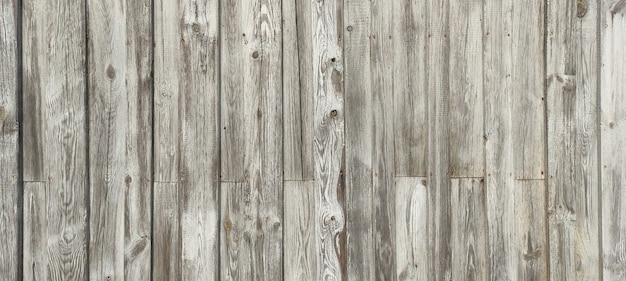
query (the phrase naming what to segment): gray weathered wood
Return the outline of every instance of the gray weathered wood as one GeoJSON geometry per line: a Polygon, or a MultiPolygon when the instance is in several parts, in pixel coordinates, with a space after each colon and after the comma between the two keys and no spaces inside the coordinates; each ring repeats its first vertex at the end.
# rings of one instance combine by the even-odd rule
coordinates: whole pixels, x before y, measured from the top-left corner
{"type": "MultiPolygon", "coordinates": [[[[373,125],[372,108],[373,96],[370,57],[371,59],[370,41],[373,35],[371,31],[372,1],[349,0],[344,2],[343,13],[346,29],[345,35],[344,50],[345,71],[343,77],[345,84],[345,144],[346,190],[345,217],[350,218],[346,221],[347,265],[346,280],[373,280],[375,276],[374,228],[372,224],[373,170],[372,162],[373,144],[373,125]]],[[[330,64],[329,57],[323,57],[321,64],[330,64]]]]}
{"type": "Polygon", "coordinates": [[[316,186],[314,181],[285,181],[284,202],[284,256],[285,261],[284,268],[284,280],[319,280],[318,276],[317,267],[318,258],[316,255],[317,242],[316,229],[315,202],[316,186]]]}
{"type": "Polygon", "coordinates": [[[599,264],[600,260],[599,207],[598,155],[597,96],[598,45],[599,36],[597,31],[598,17],[598,4],[594,1],[549,1],[547,35],[547,81],[548,149],[549,201],[548,208],[550,238],[550,280],[601,280],[599,264]]]}
{"type": "Polygon", "coordinates": [[[0,242],[0,271],[7,280],[18,280],[18,268],[19,261],[18,250],[18,214],[17,209],[18,187],[18,106],[17,102],[18,96],[18,61],[17,46],[18,40],[17,15],[22,11],[18,11],[17,0],[2,0],[0,4],[0,226],[0,242]]]}
{"type": "Polygon", "coordinates": [[[430,280],[428,277],[428,262],[430,258],[428,254],[428,194],[426,178],[395,177],[395,211],[396,215],[395,220],[396,225],[395,229],[396,241],[395,249],[396,261],[396,279],[400,281],[423,281],[430,280]]]}
{"type": "Polygon", "coordinates": [[[87,13],[89,18],[89,84],[90,172],[90,207],[89,274],[91,280],[146,280],[150,278],[151,215],[150,210],[151,186],[151,135],[152,83],[151,70],[152,46],[150,1],[113,1],[89,0],[87,13]]]}
{"type": "Polygon", "coordinates": [[[451,181],[451,226],[452,237],[451,241],[452,259],[452,280],[489,280],[487,248],[486,215],[484,187],[484,180],[481,178],[464,178],[460,179],[454,178],[451,181]]]}
{"type": "Polygon", "coordinates": [[[626,54],[624,47],[626,43],[626,2],[622,0],[602,0],[600,13],[601,17],[601,56],[602,60],[600,72],[601,86],[601,117],[600,121],[601,143],[601,160],[602,202],[602,250],[601,255],[603,262],[602,268],[604,280],[626,280],[626,215],[626,173],[626,149],[624,145],[626,138],[625,124],[626,120],[626,98],[624,91],[626,84],[624,77],[626,73],[626,65],[624,61],[626,54]]]}
{"type": "Polygon", "coordinates": [[[84,18],[86,4],[82,1],[30,1],[23,1],[22,21],[23,55],[23,106],[24,110],[23,131],[24,181],[46,182],[46,197],[37,196],[33,199],[43,199],[33,203],[46,209],[45,229],[39,230],[46,234],[42,241],[25,256],[34,253],[43,253],[44,257],[35,260],[46,260],[46,265],[33,269],[33,264],[24,264],[24,270],[46,270],[47,280],[85,280],[87,269],[86,221],[87,211],[85,193],[87,170],[86,160],[85,85],[85,54],[86,44],[84,18]]]}
{"type": "Polygon", "coordinates": [[[312,33],[314,29],[312,21],[311,1],[282,0],[283,10],[283,96],[284,149],[284,174],[285,180],[312,180],[314,176],[313,141],[314,128],[313,117],[313,77],[312,33]]]}
{"type": "Polygon", "coordinates": [[[46,251],[40,250],[47,247],[48,235],[47,231],[48,227],[48,212],[46,204],[41,204],[41,202],[45,202],[49,192],[46,182],[24,182],[23,191],[24,200],[23,211],[24,218],[23,219],[23,259],[24,269],[22,273],[23,280],[49,280],[53,277],[49,275],[48,267],[49,263],[46,251]]]}
{"type": "Polygon", "coordinates": [[[181,255],[181,245],[180,212],[180,191],[177,183],[167,183],[155,182],[153,185],[154,198],[153,227],[154,232],[152,254],[153,265],[151,274],[153,280],[162,280],[167,281],[178,280],[182,280],[181,255]]]}
{"type": "Polygon", "coordinates": [[[548,280],[548,248],[546,222],[545,189],[546,185],[544,180],[517,180],[513,191],[515,220],[510,222],[510,226],[514,235],[510,237],[512,241],[513,251],[512,257],[516,258],[516,271],[512,279],[521,280],[548,280]]]}

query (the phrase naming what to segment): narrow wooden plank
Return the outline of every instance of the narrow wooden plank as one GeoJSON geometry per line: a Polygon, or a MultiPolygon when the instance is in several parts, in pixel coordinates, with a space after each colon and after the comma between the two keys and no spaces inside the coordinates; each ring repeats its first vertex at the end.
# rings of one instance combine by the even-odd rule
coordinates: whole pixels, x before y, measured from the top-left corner
{"type": "Polygon", "coordinates": [[[514,252],[513,256],[517,259],[517,269],[513,279],[520,280],[548,280],[548,251],[547,232],[545,220],[546,220],[545,191],[546,185],[544,180],[520,180],[515,182],[514,197],[515,197],[514,208],[515,220],[510,222],[510,226],[513,230],[513,246],[514,252]]]}
{"type": "Polygon", "coordinates": [[[482,178],[453,178],[451,181],[451,187],[452,239],[451,243],[452,253],[452,280],[489,280],[487,246],[486,208],[485,204],[484,181],[482,178]]]}
{"type": "Polygon", "coordinates": [[[450,54],[449,24],[450,0],[443,1],[430,1],[427,5],[428,16],[427,25],[428,38],[426,44],[427,64],[427,74],[428,134],[428,156],[429,190],[428,194],[429,216],[429,242],[428,253],[430,257],[429,262],[429,280],[449,280],[452,274],[451,261],[451,227],[450,166],[450,147],[449,143],[450,127],[448,116],[450,99],[450,70],[449,66],[450,54]]]}
{"type": "Polygon", "coordinates": [[[219,68],[218,19],[218,0],[178,1],[155,1],[155,38],[156,42],[155,55],[155,98],[155,180],[176,183],[179,190],[179,237],[181,246],[177,272],[181,280],[215,280],[219,278],[219,203],[219,130],[218,116],[219,96],[219,68]]]}
{"type": "MultiPolygon", "coordinates": [[[[344,78],[345,84],[345,112],[346,170],[346,191],[345,216],[351,218],[346,223],[347,247],[347,271],[346,280],[373,280],[375,276],[375,262],[374,229],[371,223],[373,216],[372,204],[373,194],[372,156],[373,152],[373,119],[371,114],[373,98],[370,56],[371,58],[370,41],[373,35],[371,31],[371,17],[372,5],[371,1],[346,0],[344,10],[344,19],[347,31],[344,44],[345,66],[344,78]]],[[[327,57],[321,64],[328,63],[327,57]]]]}
{"type": "Polygon", "coordinates": [[[626,41],[626,35],[623,31],[626,27],[626,2],[617,0],[602,0],[600,13],[601,17],[601,56],[602,60],[600,72],[601,86],[601,118],[600,122],[601,142],[601,153],[602,211],[602,251],[601,255],[603,262],[602,268],[604,280],[622,280],[626,278],[626,218],[624,214],[626,210],[626,168],[623,163],[626,159],[626,149],[623,144],[626,139],[625,125],[626,115],[626,103],[624,93],[626,82],[623,77],[626,72],[626,66],[623,59],[626,55],[624,48],[626,41]]]}
{"type": "Polygon", "coordinates": [[[152,276],[152,280],[182,280],[182,271],[180,255],[182,246],[181,240],[180,217],[180,191],[177,183],[170,183],[154,182],[154,199],[153,226],[154,232],[152,250],[153,257],[152,276]]]}
{"type": "MultiPolygon", "coordinates": [[[[344,74],[342,41],[343,35],[343,1],[335,0],[315,2],[311,10],[312,24],[313,75],[314,131],[313,149],[315,165],[314,176],[315,181],[316,235],[317,278],[321,280],[348,280],[347,266],[350,262],[350,254],[346,245],[351,238],[345,233],[346,221],[343,207],[347,193],[344,181],[344,116],[348,116],[344,109],[344,74]]],[[[359,247],[357,243],[352,247],[359,247]]]]}
{"type": "Polygon", "coordinates": [[[150,211],[151,183],[151,128],[152,81],[151,72],[152,45],[150,2],[132,1],[113,2],[96,0],[88,0],[89,58],[89,78],[90,166],[90,254],[89,265],[90,280],[147,280],[150,274],[151,215],[150,211]]]}
{"type": "Polygon", "coordinates": [[[40,250],[47,247],[48,235],[48,210],[46,205],[40,202],[46,202],[48,191],[48,187],[45,182],[24,182],[23,228],[24,232],[23,241],[23,263],[24,265],[22,275],[24,280],[50,280],[48,268],[49,262],[45,251],[40,250]]]}
{"type": "Polygon", "coordinates": [[[301,1],[288,0],[282,1],[283,19],[283,101],[284,139],[284,174],[285,180],[312,180],[314,176],[313,143],[313,109],[313,72],[312,33],[314,29],[312,22],[311,1],[301,1]]]}
{"type": "Polygon", "coordinates": [[[426,178],[395,177],[395,192],[396,234],[396,245],[395,252],[397,265],[396,270],[396,279],[400,281],[423,281],[430,280],[428,277],[428,262],[430,258],[428,254],[428,204],[427,183],[426,178]]]}
{"type": "Polygon", "coordinates": [[[425,177],[428,173],[427,162],[428,128],[427,88],[426,43],[429,37],[426,31],[427,25],[427,1],[400,0],[392,1],[393,17],[393,33],[391,37],[394,46],[393,65],[393,97],[394,131],[395,139],[394,150],[395,174],[399,176],[425,177]]]}
{"type": "Polygon", "coordinates": [[[598,158],[597,95],[598,45],[599,35],[597,31],[598,17],[598,4],[593,1],[549,1],[548,11],[547,68],[548,154],[549,194],[548,207],[550,239],[550,280],[601,280],[599,269],[600,253],[598,177],[598,158]]]}
{"type": "Polygon", "coordinates": [[[17,106],[18,92],[18,57],[17,50],[18,36],[17,19],[18,12],[17,0],[2,0],[0,4],[0,87],[0,133],[0,226],[0,241],[4,241],[0,246],[0,272],[9,280],[18,280],[18,268],[19,260],[18,251],[18,213],[17,209],[18,187],[18,116],[17,106]]]}
{"type": "MultiPolygon", "coordinates": [[[[23,8],[23,103],[24,108],[29,108],[24,113],[23,137],[24,141],[24,181],[46,182],[47,192],[44,200],[34,203],[46,208],[47,219],[45,240],[30,252],[43,253],[47,266],[47,280],[85,280],[87,269],[86,221],[87,213],[85,191],[86,166],[85,79],[85,2],[57,0],[54,1],[23,1],[23,8]]],[[[28,265],[23,270],[33,270],[28,265]]]]}
{"type": "Polygon", "coordinates": [[[284,252],[285,258],[284,271],[284,280],[318,280],[316,246],[317,248],[315,210],[315,190],[316,186],[314,181],[285,181],[284,201],[284,252]]]}
{"type": "Polygon", "coordinates": [[[483,73],[482,49],[483,45],[482,20],[483,1],[453,0],[450,3],[450,16],[456,19],[449,22],[449,30],[450,44],[449,71],[450,94],[449,103],[449,116],[450,174],[455,177],[482,177],[484,173],[484,133],[483,124],[484,120],[483,73]]]}

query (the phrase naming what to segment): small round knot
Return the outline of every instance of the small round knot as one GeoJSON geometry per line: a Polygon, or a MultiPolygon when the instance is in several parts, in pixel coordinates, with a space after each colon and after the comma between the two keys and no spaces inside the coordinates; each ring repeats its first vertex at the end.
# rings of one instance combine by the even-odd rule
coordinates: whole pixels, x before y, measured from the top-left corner
{"type": "Polygon", "coordinates": [[[330,114],[332,118],[333,117],[336,117],[338,115],[338,111],[336,110],[331,110],[330,114]]]}
{"type": "Polygon", "coordinates": [[[257,57],[258,59],[259,55],[258,51],[254,51],[252,54],[252,57],[256,59],[257,57]]]}
{"type": "Polygon", "coordinates": [[[353,27],[351,26],[347,26],[347,31],[351,32],[352,30],[353,32],[353,27]]]}
{"type": "Polygon", "coordinates": [[[113,65],[109,65],[107,68],[106,73],[108,78],[110,79],[114,79],[116,75],[116,71],[115,70],[112,66],[113,65]]]}
{"type": "Polygon", "coordinates": [[[195,23],[192,25],[192,28],[193,32],[197,32],[196,33],[200,31],[200,27],[199,24],[195,23]]]}

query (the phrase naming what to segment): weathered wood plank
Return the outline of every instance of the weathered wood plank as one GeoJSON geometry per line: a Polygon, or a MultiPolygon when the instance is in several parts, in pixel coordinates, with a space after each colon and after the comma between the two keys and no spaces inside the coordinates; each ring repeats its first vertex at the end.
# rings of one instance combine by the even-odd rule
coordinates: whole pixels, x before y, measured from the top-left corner
{"type": "Polygon", "coordinates": [[[460,179],[454,178],[451,181],[451,208],[452,239],[451,243],[452,253],[452,280],[489,280],[487,248],[487,241],[486,212],[484,188],[484,180],[481,178],[464,178],[460,179]]]}
{"type": "Polygon", "coordinates": [[[602,268],[604,280],[626,280],[626,215],[626,173],[626,168],[624,164],[626,160],[626,149],[624,145],[626,138],[626,99],[624,93],[626,86],[626,81],[623,77],[626,73],[626,64],[624,64],[626,37],[624,33],[626,26],[626,3],[622,0],[602,0],[601,5],[601,56],[602,60],[600,72],[601,86],[601,118],[600,122],[601,142],[601,148],[602,216],[602,251],[601,255],[603,262],[602,268]]]}
{"type": "MultiPolygon", "coordinates": [[[[86,161],[85,84],[85,2],[56,0],[53,1],[23,1],[22,21],[23,55],[23,105],[25,109],[23,118],[24,160],[24,181],[46,182],[46,196],[36,196],[33,200],[44,199],[33,203],[46,208],[46,229],[38,230],[46,233],[45,240],[38,244],[27,255],[33,253],[42,254],[35,260],[46,259],[46,266],[39,270],[46,270],[46,280],[86,280],[87,254],[86,219],[87,213],[85,191],[87,169],[86,161]]],[[[33,270],[32,265],[26,265],[24,271],[33,270]]]]}
{"type": "MultiPolygon", "coordinates": [[[[372,21],[371,17],[372,5],[371,1],[349,0],[344,2],[344,18],[346,29],[344,46],[345,66],[344,76],[345,86],[345,115],[346,191],[345,216],[349,218],[346,222],[347,252],[347,271],[346,280],[373,280],[375,276],[375,248],[373,236],[374,228],[372,222],[373,212],[372,208],[373,190],[372,158],[373,148],[373,119],[371,114],[373,98],[371,75],[371,63],[370,40],[373,35],[371,29],[372,21]]],[[[325,57],[321,64],[327,64],[329,58],[325,57]]]]}
{"type": "Polygon", "coordinates": [[[285,257],[284,272],[284,280],[318,280],[316,248],[317,248],[315,200],[316,186],[314,181],[285,181],[284,202],[284,253],[285,257]]]}
{"type": "Polygon", "coordinates": [[[509,222],[514,234],[513,239],[513,246],[514,252],[513,257],[517,259],[516,272],[513,278],[517,280],[548,280],[548,248],[546,222],[545,191],[546,185],[544,180],[519,180],[515,182],[514,195],[514,208],[515,220],[509,222]]]}
{"type": "Polygon", "coordinates": [[[4,241],[0,245],[0,271],[7,280],[18,280],[18,266],[20,258],[18,254],[18,212],[17,208],[18,188],[18,130],[19,126],[18,119],[18,55],[17,50],[18,38],[17,15],[22,11],[18,11],[17,0],[2,0],[0,4],[0,135],[0,226],[0,241],[4,241]]]}
{"type": "Polygon", "coordinates": [[[428,254],[428,204],[427,183],[426,178],[395,177],[395,208],[396,218],[395,222],[396,226],[395,230],[396,240],[395,250],[396,260],[396,279],[400,281],[423,281],[430,280],[428,277],[428,262],[430,258],[428,254]]]}
{"type": "Polygon", "coordinates": [[[450,16],[455,18],[449,24],[450,49],[449,62],[449,76],[450,92],[448,117],[449,119],[450,175],[454,177],[482,177],[484,173],[484,133],[483,124],[484,120],[483,76],[482,48],[483,44],[482,19],[483,5],[482,1],[452,0],[450,4],[450,16]]]}
{"type": "Polygon", "coordinates": [[[597,95],[598,45],[599,35],[597,31],[598,19],[598,4],[593,1],[549,1],[548,12],[547,65],[548,157],[549,192],[548,209],[550,238],[550,280],[601,280],[599,269],[600,253],[598,177],[598,158],[597,95]]]}
{"type": "Polygon", "coordinates": [[[427,18],[426,1],[401,0],[392,2],[393,15],[393,33],[391,37],[394,46],[393,65],[393,104],[395,145],[394,143],[395,174],[399,176],[425,177],[428,173],[427,164],[428,129],[427,88],[426,43],[428,39],[426,31],[427,25],[427,18]]]}
{"type": "Polygon", "coordinates": [[[182,244],[180,222],[180,191],[177,183],[168,183],[154,182],[154,197],[153,227],[154,231],[153,242],[153,255],[152,280],[182,280],[181,253],[182,244]]]}
{"type": "Polygon", "coordinates": [[[48,235],[48,212],[46,204],[41,204],[41,202],[46,202],[48,191],[48,187],[45,182],[24,182],[23,226],[24,235],[23,238],[23,261],[24,265],[23,276],[23,280],[50,280],[48,265],[49,264],[46,252],[41,250],[47,247],[48,235]]]}
{"type": "Polygon", "coordinates": [[[151,57],[152,44],[150,2],[136,1],[111,1],[89,0],[87,13],[89,18],[89,84],[90,170],[90,252],[89,267],[90,280],[146,280],[150,278],[151,216],[150,212],[151,182],[151,112],[152,96],[151,57]]]}
{"type": "MultiPolygon", "coordinates": [[[[344,74],[342,42],[343,34],[343,1],[335,0],[315,2],[309,15],[312,19],[312,40],[314,127],[313,153],[315,164],[314,176],[315,182],[316,236],[317,278],[323,280],[346,280],[346,267],[349,261],[346,244],[347,236],[344,230],[346,222],[344,211],[342,207],[345,201],[344,193],[346,189],[344,183],[343,171],[344,165],[344,117],[348,113],[344,113],[344,74]]],[[[358,248],[358,243],[353,246],[358,248]]]]}
{"type": "Polygon", "coordinates": [[[314,29],[312,21],[311,1],[282,0],[283,10],[283,109],[284,133],[284,174],[285,180],[312,180],[314,176],[313,141],[314,128],[313,119],[313,86],[313,68],[312,33],[314,29]]]}

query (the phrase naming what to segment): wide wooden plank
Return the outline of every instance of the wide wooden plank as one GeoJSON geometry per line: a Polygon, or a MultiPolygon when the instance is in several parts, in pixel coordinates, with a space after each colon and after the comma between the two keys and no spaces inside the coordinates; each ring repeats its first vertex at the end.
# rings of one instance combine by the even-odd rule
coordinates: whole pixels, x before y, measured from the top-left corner
{"type": "Polygon", "coordinates": [[[514,194],[515,201],[513,205],[514,207],[515,220],[510,222],[509,226],[514,234],[512,237],[513,255],[517,264],[514,279],[519,280],[548,280],[548,247],[546,223],[546,218],[545,193],[546,185],[545,180],[520,180],[515,182],[514,194]]]}
{"type": "Polygon", "coordinates": [[[483,124],[484,120],[483,74],[482,48],[483,44],[482,21],[483,5],[482,1],[452,0],[450,4],[450,16],[455,18],[449,24],[450,51],[449,58],[449,109],[448,114],[449,125],[450,175],[454,177],[482,177],[484,173],[484,135],[483,124]]]}
{"type": "Polygon", "coordinates": [[[284,256],[284,280],[318,280],[317,269],[318,257],[316,256],[317,240],[316,234],[315,191],[316,186],[314,181],[285,181],[284,201],[284,256]]]}
{"type": "MultiPolygon", "coordinates": [[[[315,2],[311,9],[312,25],[313,78],[314,129],[313,152],[315,164],[314,177],[315,182],[316,234],[317,278],[323,280],[344,280],[348,279],[346,272],[350,260],[346,245],[348,238],[344,230],[346,226],[344,207],[346,192],[344,173],[344,115],[347,119],[347,112],[344,112],[344,61],[342,45],[343,31],[343,1],[335,0],[315,2]]],[[[353,247],[360,246],[355,243],[353,247]]]]}
{"type": "Polygon", "coordinates": [[[23,260],[24,268],[23,272],[19,273],[23,276],[23,280],[51,280],[48,269],[49,262],[46,251],[40,251],[47,246],[48,236],[48,213],[47,206],[40,202],[46,202],[47,195],[49,191],[46,182],[24,182],[23,227],[23,254],[24,252],[23,260]]]}
{"type": "Polygon", "coordinates": [[[90,169],[90,207],[89,274],[91,280],[147,280],[150,275],[151,215],[150,211],[151,183],[151,128],[152,81],[151,72],[152,44],[150,3],[138,1],[111,1],[89,0],[87,13],[89,18],[89,84],[90,169]]]}
{"type": "Polygon", "coordinates": [[[549,193],[548,207],[550,238],[550,280],[601,280],[599,263],[600,259],[599,208],[598,147],[598,77],[598,4],[594,1],[559,1],[549,1],[548,11],[547,42],[547,92],[549,193]]]}
{"type": "Polygon", "coordinates": [[[487,246],[486,208],[485,204],[484,181],[482,178],[464,178],[460,179],[454,178],[451,181],[451,223],[452,239],[451,243],[452,253],[452,280],[489,280],[487,246]]]}
{"type": "Polygon", "coordinates": [[[181,253],[182,244],[181,241],[180,216],[180,191],[177,183],[166,183],[156,182],[153,184],[154,200],[153,224],[152,263],[152,280],[182,280],[181,253]]]}
{"type": "Polygon", "coordinates": [[[623,164],[626,160],[626,148],[623,144],[626,140],[626,101],[625,97],[626,81],[623,77],[626,73],[626,64],[624,64],[626,37],[624,30],[626,26],[626,2],[619,0],[602,0],[600,9],[601,23],[601,64],[600,73],[601,85],[600,96],[602,109],[600,122],[601,142],[601,167],[602,237],[602,250],[601,255],[603,262],[602,268],[604,280],[621,280],[626,279],[626,215],[626,173],[626,168],[623,164]]]}
{"type": "MultiPolygon", "coordinates": [[[[46,230],[36,230],[46,232],[45,240],[30,252],[43,253],[47,266],[47,280],[86,280],[87,246],[86,224],[87,212],[85,190],[87,172],[85,105],[85,62],[86,36],[84,20],[86,4],[82,1],[53,0],[55,1],[23,1],[22,21],[23,55],[23,106],[29,110],[24,111],[23,132],[24,181],[46,182],[47,192],[45,197],[38,196],[34,199],[44,199],[35,203],[46,208],[46,230]]],[[[24,266],[24,270],[33,270],[30,266],[24,266]]]]}
{"type": "Polygon", "coordinates": [[[285,180],[312,180],[314,176],[313,141],[314,128],[313,119],[313,85],[313,66],[312,33],[314,29],[312,21],[311,1],[284,0],[282,4],[283,14],[283,28],[282,32],[283,40],[283,109],[284,143],[284,174],[285,180]]]}
{"type": "Polygon", "coordinates": [[[395,209],[396,217],[395,221],[396,225],[395,231],[396,239],[395,251],[396,259],[396,279],[400,281],[423,281],[430,280],[428,277],[428,262],[430,258],[428,254],[428,198],[427,181],[425,177],[412,178],[410,177],[395,177],[395,209]]]}
{"type": "Polygon", "coordinates": [[[18,270],[19,263],[18,248],[18,212],[17,208],[18,192],[18,130],[19,126],[18,119],[18,55],[17,51],[18,37],[17,16],[20,12],[17,7],[18,2],[14,0],[2,0],[0,4],[0,226],[0,238],[3,242],[0,246],[0,271],[7,280],[16,280],[20,274],[18,270]]]}

